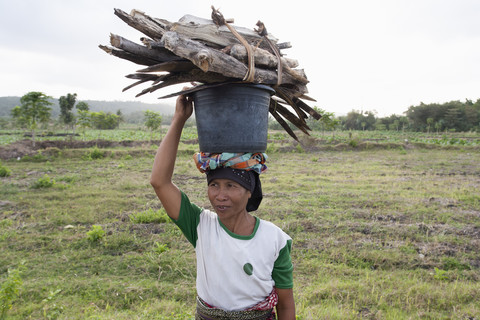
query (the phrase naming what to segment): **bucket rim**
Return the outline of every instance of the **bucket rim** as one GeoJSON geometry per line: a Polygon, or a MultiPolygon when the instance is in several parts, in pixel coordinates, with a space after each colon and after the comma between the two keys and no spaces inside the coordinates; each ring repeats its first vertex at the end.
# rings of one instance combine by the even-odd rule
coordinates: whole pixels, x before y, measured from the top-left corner
{"type": "Polygon", "coordinates": [[[270,97],[276,94],[276,91],[271,87],[267,85],[263,84],[252,83],[238,82],[224,82],[222,83],[218,83],[198,86],[196,91],[192,93],[192,94],[209,89],[220,88],[218,87],[227,86],[240,86],[251,87],[255,88],[262,89],[270,93],[270,97]]]}

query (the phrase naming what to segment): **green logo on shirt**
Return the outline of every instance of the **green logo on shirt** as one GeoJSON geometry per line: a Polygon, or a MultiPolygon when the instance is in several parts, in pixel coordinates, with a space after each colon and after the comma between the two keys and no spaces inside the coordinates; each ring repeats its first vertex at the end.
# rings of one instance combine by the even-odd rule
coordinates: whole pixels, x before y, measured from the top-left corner
{"type": "Polygon", "coordinates": [[[246,274],[251,275],[253,274],[253,267],[250,263],[246,263],[243,267],[243,271],[244,270],[246,274]]]}

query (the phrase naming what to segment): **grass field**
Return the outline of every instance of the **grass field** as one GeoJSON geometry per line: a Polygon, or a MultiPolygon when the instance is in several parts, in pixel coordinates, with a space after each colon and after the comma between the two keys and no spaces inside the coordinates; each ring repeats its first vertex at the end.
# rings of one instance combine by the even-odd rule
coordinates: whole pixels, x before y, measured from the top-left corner
{"type": "MultiPolygon", "coordinates": [[[[264,201],[256,215],[280,225],[293,239],[295,296],[298,319],[480,319],[480,150],[476,144],[440,144],[434,148],[393,143],[387,147],[375,145],[357,150],[351,141],[363,133],[356,133],[342,143],[350,148],[317,149],[311,152],[290,142],[276,141],[269,145],[268,171],[263,176],[264,201]]],[[[2,161],[2,166],[10,171],[10,175],[0,178],[0,318],[13,319],[192,319],[194,312],[195,294],[195,259],[193,249],[173,224],[168,221],[148,181],[156,146],[144,144],[136,147],[69,149],[47,155],[2,161]]],[[[208,207],[204,177],[194,167],[192,156],[199,146],[181,143],[174,180],[198,205],[208,207]]]]}

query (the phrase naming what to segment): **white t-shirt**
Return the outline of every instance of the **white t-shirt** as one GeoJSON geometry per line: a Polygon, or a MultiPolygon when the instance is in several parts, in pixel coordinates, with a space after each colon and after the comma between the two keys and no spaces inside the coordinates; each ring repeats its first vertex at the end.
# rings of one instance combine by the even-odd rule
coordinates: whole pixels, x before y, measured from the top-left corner
{"type": "Polygon", "coordinates": [[[291,244],[291,238],[279,228],[270,222],[256,218],[256,224],[253,233],[248,236],[242,236],[232,233],[220,222],[216,213],[199,207],[191,203],[186,195],[182,193],[182,201],[179,219],[175,221],[187,238],[195,247],[197,262],[197,293],[204,301],[213,306],[228,311],[235,311],[244,310],[264,300],[271,292],[274,286],[278,288],[293,288],[293,267],[290,256],[291,244]]]}

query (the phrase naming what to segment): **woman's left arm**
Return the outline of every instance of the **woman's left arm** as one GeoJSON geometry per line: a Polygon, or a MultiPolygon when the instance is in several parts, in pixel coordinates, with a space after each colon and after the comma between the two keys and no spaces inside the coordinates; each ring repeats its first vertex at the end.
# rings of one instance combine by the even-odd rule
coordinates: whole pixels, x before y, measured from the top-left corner
{"type": "Polygon", "coordinates": [[[278,320],[296,320],[295,311],[295,305],[293,293],[293,289],[283,289],[275,288],[278,295],[278,303],[276,307],[277,315],[278,320]]]}

